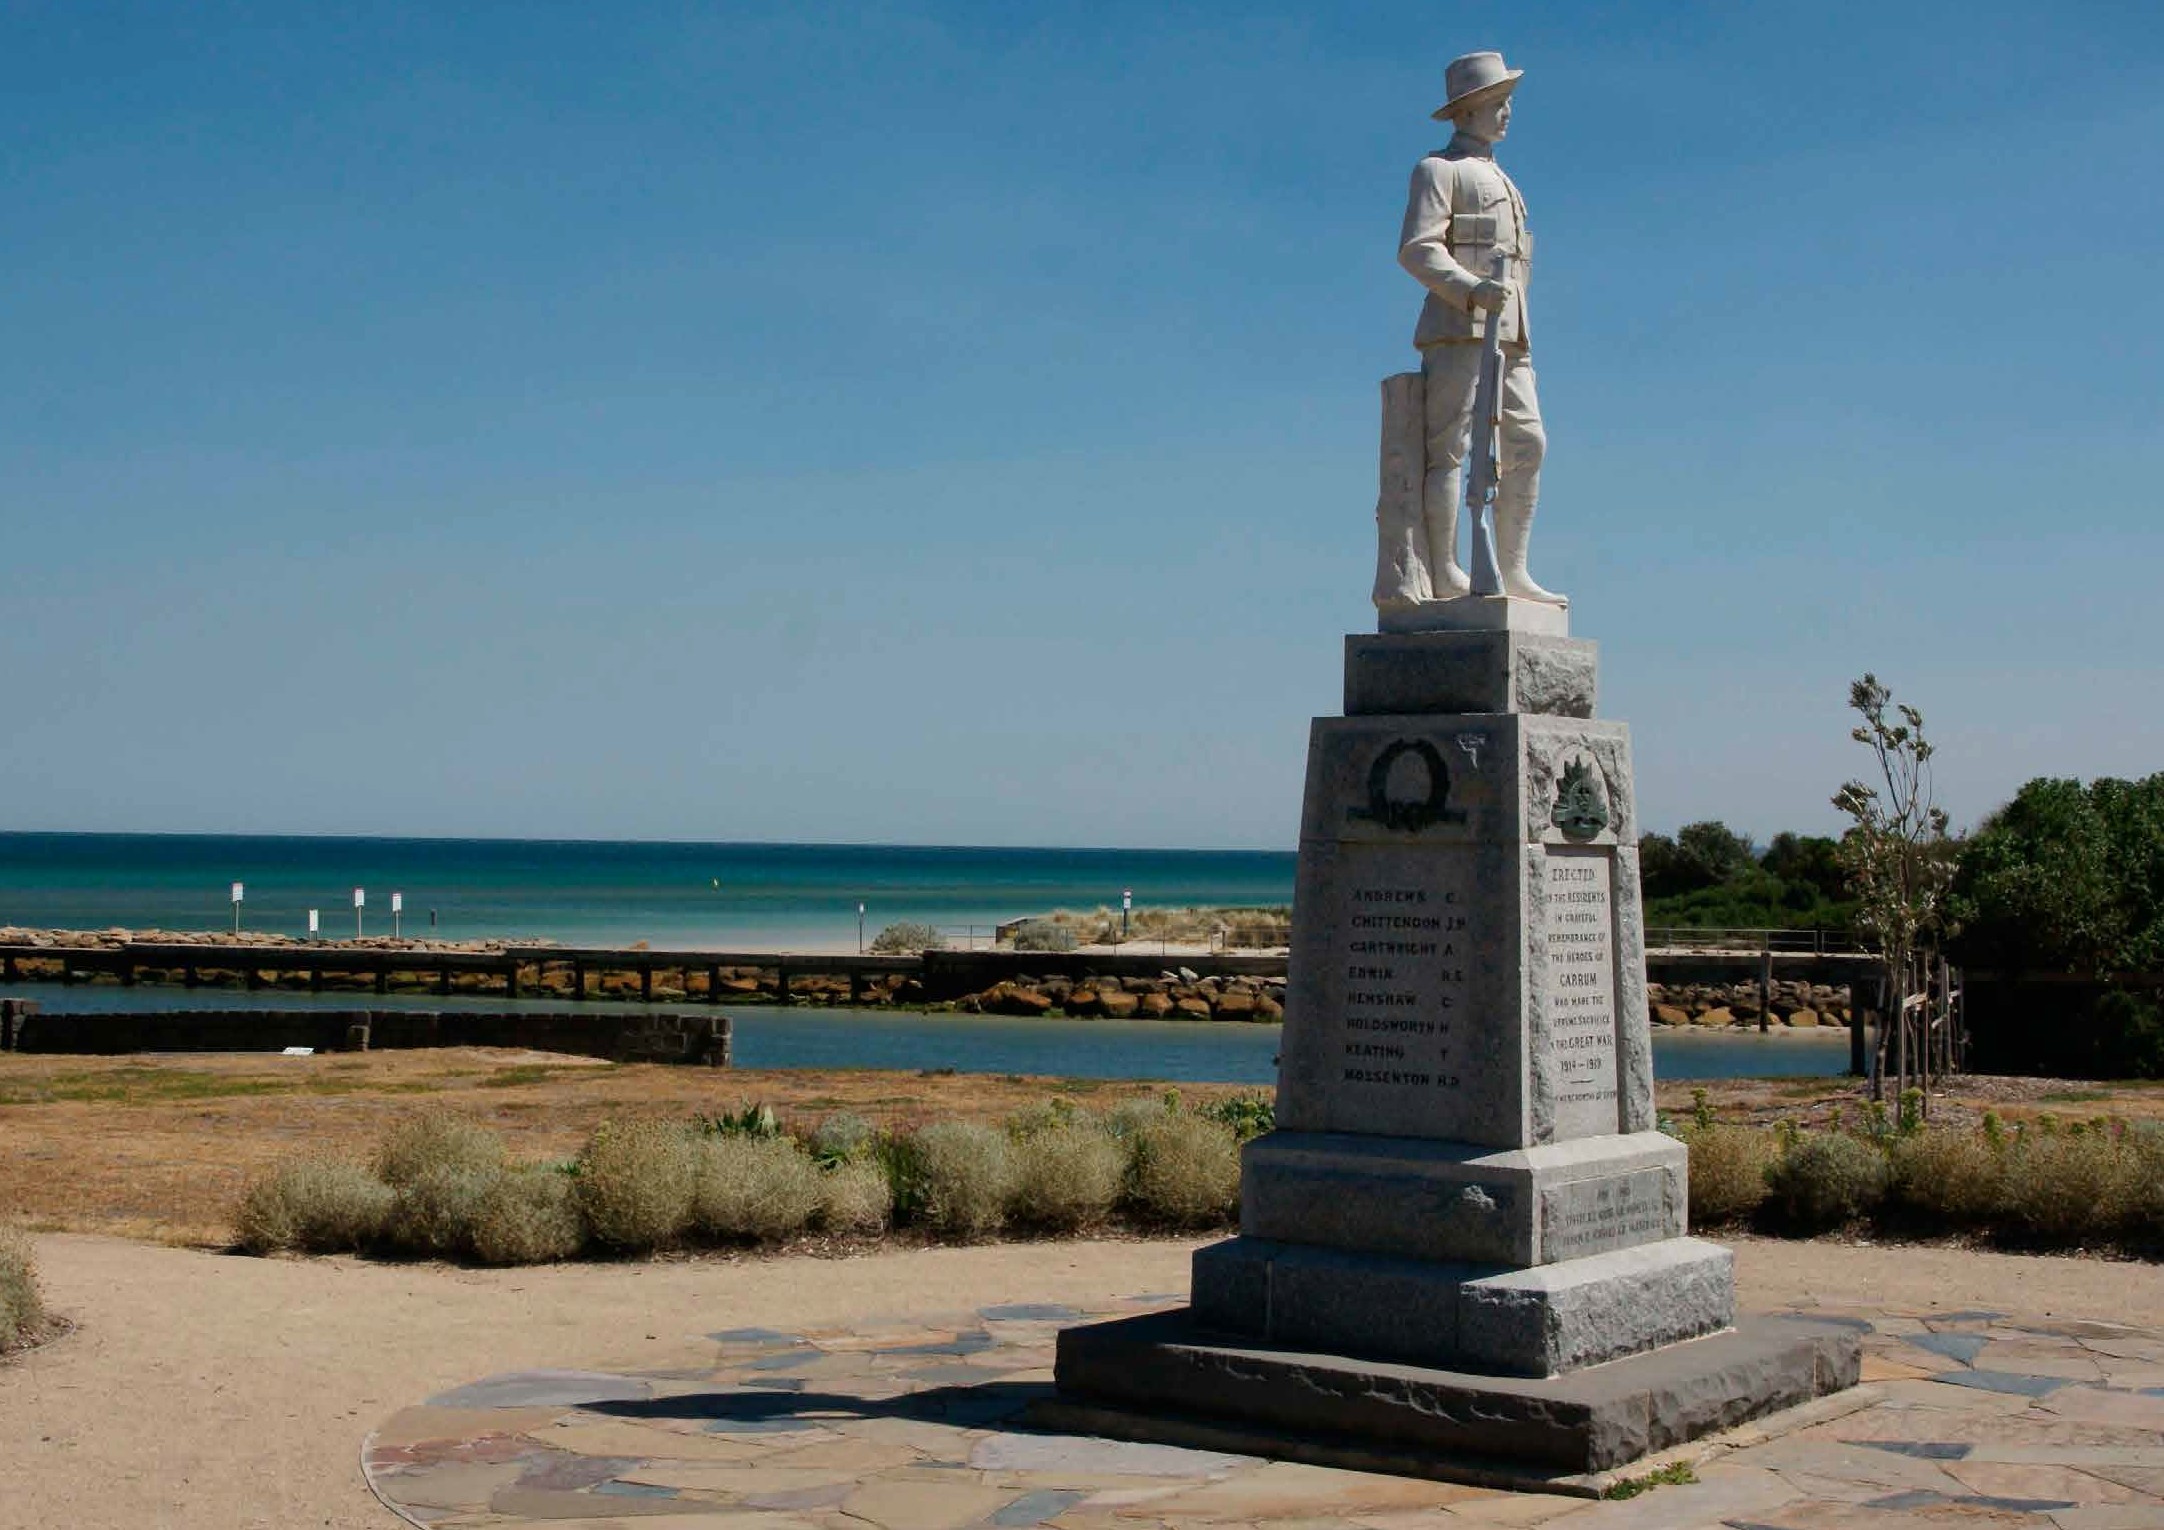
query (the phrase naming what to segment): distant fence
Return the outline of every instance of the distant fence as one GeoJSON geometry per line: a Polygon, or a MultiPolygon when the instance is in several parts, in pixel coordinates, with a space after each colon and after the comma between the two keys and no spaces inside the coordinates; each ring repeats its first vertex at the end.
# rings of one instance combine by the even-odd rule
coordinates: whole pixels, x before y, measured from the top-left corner
{"type": "Polygon", "coordinates": [[[1726,927],[1647,927],[1645,934],[1647,946],[1675,950],[1706,950],[1868,958],[1874,955],[1867,946],[1848,935],[1824,930],[1726,927]]]}

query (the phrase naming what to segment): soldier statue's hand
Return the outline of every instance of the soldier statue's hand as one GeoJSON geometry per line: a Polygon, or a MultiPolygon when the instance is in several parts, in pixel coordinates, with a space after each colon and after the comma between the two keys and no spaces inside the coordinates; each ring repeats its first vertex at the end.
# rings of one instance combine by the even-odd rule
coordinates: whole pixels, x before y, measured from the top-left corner
{"type": "Polygon", "coordinates": [[[1513,291],[1508,283],[1492,280],[1483,280],[1468,294],[1468,307],[1485,310],[1502,308],[1509,300],[1513,291]]]}

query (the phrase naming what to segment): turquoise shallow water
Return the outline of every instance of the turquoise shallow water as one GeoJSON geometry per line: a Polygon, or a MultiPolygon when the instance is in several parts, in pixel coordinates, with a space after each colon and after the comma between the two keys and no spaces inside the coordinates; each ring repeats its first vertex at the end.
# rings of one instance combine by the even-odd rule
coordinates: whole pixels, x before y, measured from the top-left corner
{"type": "Polygon", "coordinates": [[[353,931],[352,889],[367,889],[366,931],[390,933],[390,893],[404,895],[403,932],[446,938],[529,937],[571,944],[753,949],[855,949],[858,902],[864,902],[867,935],[901,919],[934,923],[959,943],[1003,920],[1056,908],[1116,907],[1128,888],[1139,906],[1288,905],[1296,858],[1285,852],[210,836],[0,834],[0,925],[96,929],[114,927],[213,930],[231,926],[230,883],[245,884],[243,918],[250,929],[305,935],[308,909],[320,909],[324,935],[353,931]]]}
{"type": "MultiPolygon", "coordinates": [[[[728,1009],[734,1020],[736,1062],[746,1068],[952,1069],[965,1073],[1274,1084],[1281,1027],[1265,1025],[1046,1020],[863,1011],[746,1007],[728,1009]]],[[[1838,1075],[1848,1062],[1844,1033],[1768,1036],[1655,1031],[1656,1075],[1668,1079],[1838,1075]]],[[[419,996],[327,996],[313,1001],[305,994],[18,984],[0,988],[7,996],[40,999],[50,1011],[209,1008],[405,1008],[499,1007],[503,1001],[419,996]]],[[[521,1009],[572,1009],[572,1001],[520,1002],[521,1009]]]]}

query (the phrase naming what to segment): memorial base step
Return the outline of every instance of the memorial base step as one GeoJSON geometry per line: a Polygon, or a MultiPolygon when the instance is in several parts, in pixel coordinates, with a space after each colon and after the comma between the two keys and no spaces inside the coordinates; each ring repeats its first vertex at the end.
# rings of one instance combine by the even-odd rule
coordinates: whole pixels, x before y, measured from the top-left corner
{"type": "Polygon", "coordinates": [[[1731,1326],[1735,1311],[1733,1254],[1721,1246],[1686,1236],[1524,1269],[1413,1259],[1242,1236],[1197,1250],[1192,1264],[1192,1302],[1197,1321],[1216,1331],[1309,1349],[1509,1376],[1550,1377],[1698,1337],[1731,1326]]]}
{"type": "Polygon", "coordinates": [[[1420,1259],[1520,1267],[1554,1262],[1682,1236],[1687,1229],[1686,1147],[1675,1138],[1656,1132],[1605,1135],[1509,1151],[1430,1139],[1279,1130],[1258,1138],[1242,1149],[1241,1232],[1253,1238],[1420,1259]]]}
{"type": "Polygon", "coordinates": [[[1861,1346],[1853,1330],[1791,1318],[1750,1318],[1723,1332],[1554,1378],[1518,1379],[1354,1358],[1224,1335],[1201,1327],[1190,1308],[1063,1330],[1057,1348],[1058,1401],[1035,1415],[1043,1427],[1495,1485],[1598,1492],[1598,1473],[1856,1385],[1861,1346]]]}

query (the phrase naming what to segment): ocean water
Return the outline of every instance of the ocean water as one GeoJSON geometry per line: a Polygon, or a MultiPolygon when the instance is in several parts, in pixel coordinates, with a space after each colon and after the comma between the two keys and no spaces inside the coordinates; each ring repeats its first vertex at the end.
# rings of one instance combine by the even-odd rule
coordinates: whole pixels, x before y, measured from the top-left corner
{"type": "MultiPolygon", "coordinates": [[[[971,1073],[1274,1085],[1282,1028],[1274,1025],[1050,1020],[814,1008],[724,1007],[733,1019],[735,1061],[744,1068],[886,1069],[908,1071],[942,1068],[971,1073]]],[[[1844,1071],[1848,1055],[1844,1031],[1774,1034],[1655,1030],[1655,1074],[1662,1079],[1831,1076],[1844,1071]]],[[[504,1002],[480,997],[326,995],[313,1000],[306,994],[39,984],[0,988],[7,996],[39,999],[50,1012],[209,1008],[489,1008],[504,1002]]],[[[520,1009],[575,1009],[575,1001],[519,1001],[520,1009]]]]}
{"type": "Polygon", "coordinates": [[[366,889],[365,933],[391,933],[390,894],[403,893],[402,933],[456,939],[523,937],[579,945],[627,945],[644,939],[658,948],[853,951],[862,901],[866,939],[890,922],[912,919],[943,928],[953,944],[986,943],[996,922],[1056,908],[1117,907],[1126,888],[1139,906],[1289,905],[1296,859],[1291,852],[1262,852],[233,836],[0,833],[0,925],[92,929],[113,927],[212,930],[231,926],[230,883],[244,883],[243,921],[251,929],[305,936],[309,909],[319,909],[325,936],[354,932],[353,888],[366,889]]]}

